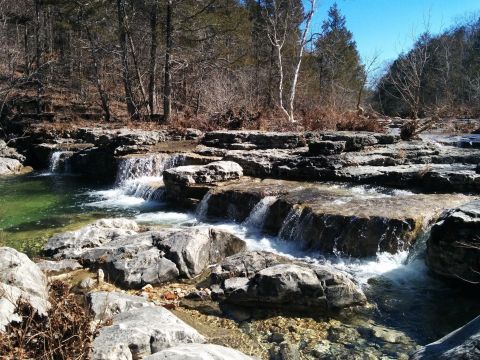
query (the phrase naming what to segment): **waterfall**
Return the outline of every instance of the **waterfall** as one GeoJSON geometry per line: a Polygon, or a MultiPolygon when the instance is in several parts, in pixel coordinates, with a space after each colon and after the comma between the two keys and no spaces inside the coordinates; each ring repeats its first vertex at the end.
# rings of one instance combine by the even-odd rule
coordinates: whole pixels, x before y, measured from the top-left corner
{"type": "Polygon", "coordinates": [[[278,198],[274,196],[267,196],[258,202],[252,210],[248,217],[243,221],[243,226],[250,228],[255,228],[259,230],[262,230],[265,221],[269,211],[270,207],[278,198]]]}
{"type": "Polygon", "coordinates": [[[164,170],[181,165],[184,162],[185,156],[178,154],[152,154],[147,156],[129,157],[121,159],[118,165],[115,187],[112,189],[101,191],[95,191],[90,194],[101,199],[89,204],[93,206],[121,208],[133,206],[143,206],[145,201],[154,200],[161,201],[164,197],[164,189],[163,174],[164,170]]]}
{"type": "Polygon", "coordinates": [[[302,220],[303,209],[295,206],[294,205],[285,218],[278,234],[278,237],[283,240],[292,240],[294,241],[301,240],[302,227],[305,217],[302,220]]]}
{"type": "Polygon", "coordinates": [[[185,158],[183,155],[175,154],[176,155],[162,154],[153,154],[153,155],[138,157],[130,157],[122,159],[119,164],[118,169],[116,182],[117,186],[120,186],[131,180],[136,180],[142,178],[156,178],[163,182],[162,175],[164,170],[178,166],[182,164],[185,158]]]}
{"type": "Polygon", "coordinates": [[[208,204],[210,199],[212,195],[212,191],[208,191],[197,206],[195,214],[198,220],[202,220],[206,219],[208,212],[208,204]]]}
{"type": "Polygon", "coordinates": [[[70,151],[55,151],[50,154],[49,161],[49,174],[68,173],[70,172],[70,165],[69,158],[73,153],[70,151]]]}

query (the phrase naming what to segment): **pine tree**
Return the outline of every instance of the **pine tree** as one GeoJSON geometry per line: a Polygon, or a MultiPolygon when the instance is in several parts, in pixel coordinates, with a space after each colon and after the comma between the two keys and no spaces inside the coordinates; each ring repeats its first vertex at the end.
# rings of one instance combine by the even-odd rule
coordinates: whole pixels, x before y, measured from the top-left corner
{"type": "Polygon", "coordinates": [[[341,13],[336,3],[334,3],[328,13],[328,17],[323,23],[321,33],[315,44],[314,54],[317,60],[319,84],[322,100],[331,106],[341,106],[346,105],[344,101],[350,99],[354,101],[355,96],[362,84],[363,69],[353,36],[346,26],[346,19],[341,13]]]}

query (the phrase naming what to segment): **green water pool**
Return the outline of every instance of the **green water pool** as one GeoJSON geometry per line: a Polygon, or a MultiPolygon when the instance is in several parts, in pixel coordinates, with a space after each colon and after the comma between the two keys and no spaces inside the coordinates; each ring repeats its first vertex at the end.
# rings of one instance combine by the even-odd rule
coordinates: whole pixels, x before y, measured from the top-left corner
{"type": "Polygon", "coordinates": [[[139,210],[125,209],[105,209],[88,206],[92,199],[91,192],[104,187],[104,186],[85,181],[75,176],[57,176],[33,173],[28,175],[0,178],[0,246],[9,246],[33,256],[37,255],[42,246],[49,237],[56,233],[77,228],[96,219],[108,216],[129,215],[139,210]]]}

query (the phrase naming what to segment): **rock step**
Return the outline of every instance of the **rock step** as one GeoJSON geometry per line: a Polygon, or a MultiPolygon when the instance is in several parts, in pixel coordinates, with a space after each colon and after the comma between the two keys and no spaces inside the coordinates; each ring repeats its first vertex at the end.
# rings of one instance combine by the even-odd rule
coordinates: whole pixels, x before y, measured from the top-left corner
{"type": "Polygon", "coordinates": [[[276,235],[288,241],[292,241],[305,250],[317,250],[325,252],[339,252],[357,257],[375,256],[378,251],[386,251],[392,253],[407,249],[413,244],[420,233],[445,210],[470,201],[472,197],[461,195],[449,195],[409,194],[390,196],[385,194],[372,192],[358,195],[355,190],[326,184],[309,184],[285,181],[246,179],[237,183],[216,187],[210,191],[206,215],[213,218],[229,218],[238,222],[244,221],[260,201],[267,196],[275,196],[276,200],[269,208],[263,223],[263,230],[272,235],[276,235]]]}

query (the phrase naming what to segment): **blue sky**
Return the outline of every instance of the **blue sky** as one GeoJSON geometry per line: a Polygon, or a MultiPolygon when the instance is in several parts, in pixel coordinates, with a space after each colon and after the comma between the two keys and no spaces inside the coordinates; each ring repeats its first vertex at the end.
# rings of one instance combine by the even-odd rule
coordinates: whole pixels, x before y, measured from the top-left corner
{"type": "MultiPolygon", "coordinates": [[[[399,53],[410,48],[413,44],[416,36],[425,31],[428,21],[430,32],[435,34],[449,28],[458,20],[474,14],[480,15],[480,0],[337,0],[337,3],[347,22],[347,26],[352,33],[357,44],[360,54],[364,60],[373,57],[374,53],[379,53],[379,62],[393,61],[399,53]]],[[[327,15],[328,9],[336,0],[318,0],[317,10],[312,23],[312,32],[319,32],[323,21],[327,15]]]]}

